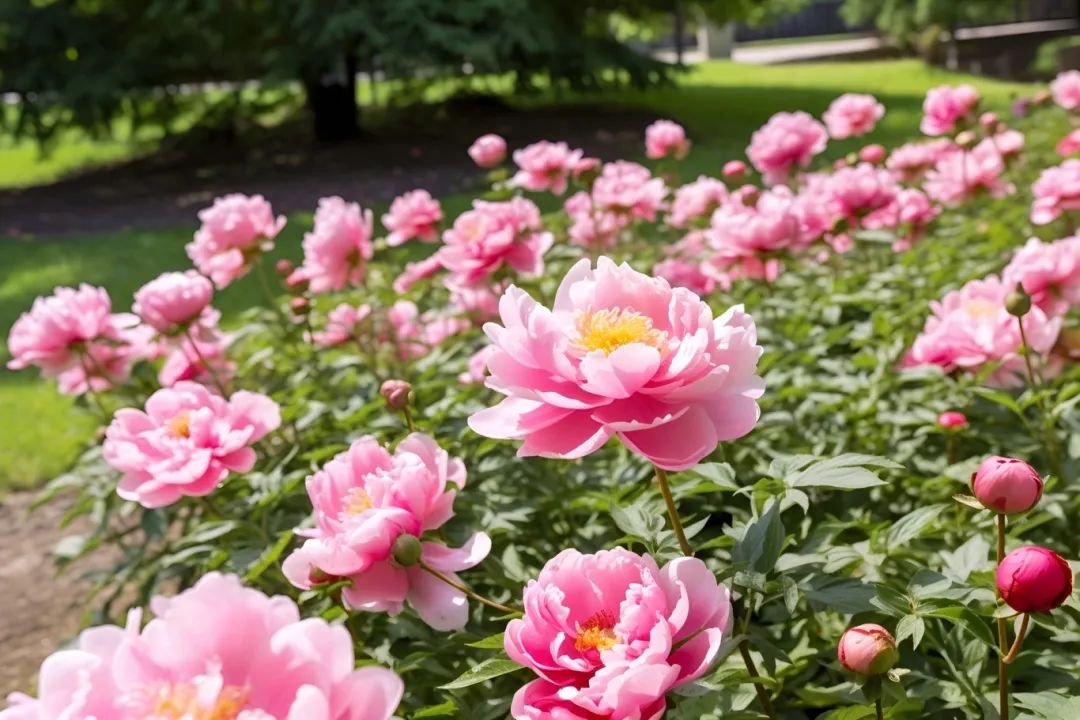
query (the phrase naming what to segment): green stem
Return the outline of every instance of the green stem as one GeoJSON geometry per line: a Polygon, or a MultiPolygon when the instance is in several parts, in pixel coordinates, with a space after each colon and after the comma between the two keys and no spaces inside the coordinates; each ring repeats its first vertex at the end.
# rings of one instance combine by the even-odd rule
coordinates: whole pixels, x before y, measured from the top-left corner
{"type": "MultiPolygon", "coordinates": [[[[998,672],[999,694],[999,713],[1001,720],[1009,720],[1009,691],[1008,664],[1005,658],[1007,650],[1008,640],[1007,620],[999,616],[997,623],[999,651],[998,672]]],[[[998,564],[1004,559],[1005,553],[1006,531],[1006,515],[998,514],[996,519],[997,535],[996,555],[998,564]]],[[[1000,590],[998,596],[1000,600],[1000,590]]]]}
{"type": "Polygon", "coordinates": [[[184,329],[185,336],[190,344],[196,356],[197,360],[211,377],[213,383],[224,398],[228,398],[229,394],[225,385],[215,370],[199,348],[190,327],[184,329]]]}
{"type": "Polygon", "coordinates": [[[426,572],[430,574],[446,584],[478,602],[504,613],[520,615],[520,611],[488,599],[474,592],[464,585],[455,581],[448,576],[421,560],[418,565],[426,572]]]}
{"type": "Polygon", "coordinates": [[[287,335],[291,332],[292,326],[282,310],[269,284],[263,265],[263,258],[261,255],[254,263],[255,274],[259,285],[269,305],[277,316],[287,335]]]}
{"type": "Polygon", "coordinates": [[[1030,614],[1025,613],[1022,618],[1021,625],[1013,644],[1001,662],[1006,665],[1011,664],[1015,659],[1021,648],[1029,627],[1030,619],[1030,614]]]}
{"type": "Polygon", "coordinates": [[[659,467],[654,465],[655,473],[667,510],[668,515],[682,553],[687,556],[693,556],[693,550],[688,541],[671,492],[666,471],[659,467]]]}
{"type": "Polygon", "coordinates": [[[414,433],[416,431],[414,423],[411,412],[407,404],[402,408],[402,412],[407,428],[410,433],[414,433]]]}
{"type": "Polygon", "coordinates": [[[882,701],[879,697],[875,703],[876,714],[877,720],[884,720],[884,713],[883,708],[882,701]]]}
{"type": "Polygon", "coordinates": [[[1045,402],[1045,397],[1031,361],[1031,355],[1033,351],[1027,339],[1022,316],[1017,318],[1021,338],[1022,350],[1031,391],[1035,393],[1038,407],[1043,421],[1043,440],[1048,461],[1052,473],[1059,478],[1063,478],[1063,470],[1061,466],[1055,424],[1045,402]]]}

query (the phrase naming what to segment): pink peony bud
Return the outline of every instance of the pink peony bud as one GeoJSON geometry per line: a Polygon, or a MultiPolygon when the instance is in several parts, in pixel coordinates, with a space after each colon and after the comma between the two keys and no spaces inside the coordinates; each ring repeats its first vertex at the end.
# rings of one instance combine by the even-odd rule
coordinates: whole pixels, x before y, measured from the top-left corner
{"type": "Polygon", "coordinates": [[[864,675],[878,675],[883,674],[893,667],[899,658],[899,654],[894,637],[884,628],[876,624],[864,624],[848,629],[842,636],[838,645],[838,657],[842,665],[849,670],[864,675]]]}
{"type": "Polygon", "coordinates": [[[982,114],[979,119],[980,125],[986,130],[993,130],[997,125],[999,121],[998,115],[996,113],[987,111],[982,114]]]}
{"type": "Polygon", "coordinates": [[[285,279],[285,285],[288,291],[293,294],[300,294],[306,291],[310,285],[310,281],[302,268],[292,271],[285,279]]]}
{"type": "Polygon", "coordinates": [[[999,565],[996,574],[996,584],[1002,599],[1014,610],[1023,613],[1050,611],[1062,605],[1073,592],[1073,573],[1067,561],[1056,553],[1046,548],[1034,546],[1025,546],[1008,553],[999,565]]]}
{"type": "Polygon", "coordinates": [[[737,160],[731,160],[724,164],[722,171],[723,176],[727,178],[741,178],[746,174],[747,166],[743,161],[737,160]]]}
{"type": "Polygon", "coordinates": [[[293,313],[298,316],[306,315],[311,310],[309,299],[302,297],[296,297],[291,299],[290,304],[290,308],[293,313]]]}
{"type": "Polygon", "coordinates": [[[966,427],[968,423],[966,416],[962,413],[958,411],[947,411],[940,414],[937,420],[938,426],[944,429],[958,429],[966,427]]]}
{"type": "Polygon", "coordinates": [[[983,506],[998,513],[1017,513],[1026,512],[1036,505],[1042,495],[1043,483],[1037,471],[1029,465],[1018,459],[998,456],[991,456],[984,461],[973,475],[971,482],[973,493],[983,506]]]}
{"type": "Polygon", "coordinates": [[[879,144],[871,144],[862,148],[859,152],[859,160],[873,164],[877,164],[883,161],[887,155],[885,148],[879,144]]]}
{"type": "Polygon", "coordinates": [[[507,149],[506,141],[501,136],[494,134],[485,134],[476,139],[468,150],[468,155],[480,168],[492,168],[502,163],[505,158],[507,149]]]}
{"type": "Polygon", "coordinates": [[[275,271],[280,277],[285,278],[289,277],[293,272],[295,268],[295,264],[289,259],[281,258],[275,264],[275,271]]]}
{"type": "Polygon", "coordinates": [[[399,410],[404,408],[408,405],[409,395],[412,389],[411,385],[405,381],[397,379],[389,379],[384,382],[380,389],[380,394],[386,399],[387,403],[392,409],[399,410]]]}

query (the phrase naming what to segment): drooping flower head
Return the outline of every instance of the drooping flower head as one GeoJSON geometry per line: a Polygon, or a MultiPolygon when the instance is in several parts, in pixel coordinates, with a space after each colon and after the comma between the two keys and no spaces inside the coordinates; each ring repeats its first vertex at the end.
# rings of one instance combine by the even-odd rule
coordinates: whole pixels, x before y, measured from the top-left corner
{"type": "Polygon", "coordinates": [[[1080,110],[1080,70],[1072,69],[1060,73],[1051,84],[1051,91],[1055,102],[1061,107],[1067,110],[1074,111],[1080,110]]]}
{"type": "Polygon", "coordinates": [[[715,320],[708,305],[691,292],[601,257],[594,269],[588,260],[580,260],[564,277],[551,310],[540,305],[522,290],[512,285],[500,300],[501,324],[490,322],[483,328],[497,349],[489,359],[487,386],[507,396],[499,405],[473,415],[468,422],[476,432],[492,438],[524,439],[519,456],[578,458],[597,450],[614,434],[628,447],[663,468],[677,470],[692,466],[715,449],[719,442],[747,434],[756,424],[763,381],[755,373],[760,350],[753,321],[739,305],[715,320]]]}
{"type": "Polygon", "coordinates": [[[530,580],[524,591],[525,616],[508,623],[503,644],[510,658],[534,671],[538,677],[515,693],[510,712],[516,720],[589,719],[597,718],[658,720],[667,708],[665,693],[704,675],[732,627],[729,593],[699,558],[678,558],[659,568],[653,559],[620,548],[586,555],[569,548],[548,562],[535,580],[530,580]]]}
{"type": "Polygon", "coordinates": [[[415,190],[397,197],[392,203],[388,213],[383,215],[382,223],[390,232],[387,238],[387,244],[392,247],[401,245],[414,238],[427,242],[435,242],[438,238],[437,224],[444,218],[440,203],[425,190],[415,190]]]}
{"type": "Polygon", "coordinates": [[[1080,159],[1068,159],[1059,165],[1044,169],[1031,188],[1035,198],[1030,215],[1031,222],[1040,225],[1049,224],[1061,216],[1063,212],[1074,212],[1080,210],[1080,159]]]}
{"type": "Polygon", "coordinates": [[[147,401],[144,410],[129,408],[118,410],[107,430],[103,451],[104,457],[111,466],[124,473],[117,490],[121,497],[151,508],[169,505],[184,496],[204,496],[210,493],[232,472],[246,472],[254,466],[257,454],[250,446],[280,425],[279,407],[267,396],[244,391],[235,392],[229,399],[220,397],[198,383],[184,381],[154,393],[147,401]]]}
{"type": "Polygon", "coordinates": [[[827,145],[828,134],[824,126],[807,113],[800,111],[793,113],[781,112],[772,116],[766,124],[753,133],[750,144],[746,152],[751,162],[769,184],[786,182],[793,167],[806,167],[814,156],[822,152],[827,145]]]}
{"type": "Polygon", "coordinates": [[[690,143],[682,126],[670,120],[657,120],[646,128],[645,139],[646,157],[656,160],[670,156],[679,159],[685,157],[690,148],[690,143]]]}
{"type": "MultiPolygon", "coordinates": [[[[363,611],[399,613],[407,600],[427,624],[439,630],[460,629],[469,620],[466,596],[415,565],[404,567],[392,559],[394,543],[404,536],[420,537],[423,533],[438,530],[453,516],[453,501],[466,480],[464,463],[448,455],[432,438],[415,432],[402,441],[392,455],[371,436],[359,439],[307,480],[307,490],[314,509],[315,528],[297,531],[308,539],[286,559],[282,571],[295,586],[308,589],[329,577],[352,580],[341,592],[346,606],[363,611]]],[[[459,582],[455,573],[475,566],[489,553],[491,542],[485,533],[476,533],[458,550],[426,539],[420,543],[422,562],[459,582]]]]}
{"type": "Polygon", "coordinates": [[[202,225],[185,249],[200,273],[210,278],[220,290],[246,273],[260,253],[271,248],[273,241],[287,222],[284,216],[275,217],[271,205],[261,195],[249,196],[238,194],[231,194],[216,199],[211,207],[200,211],[198,215],[202,225]]]}
{"type": "Polygon", "coordinates": [[[468,154],[477,166],[487,169],[497,166],[505,159],[507,148],[506,141],[500,135],[488,133],[477,138],[468,149],[468,154]]]}
{"type": "Polygon", "coordinates": [[[924,134],[934,136],[944,135],[954,131],[958,122],[963,119],[971,119],[980,101],[979,91],[967,83],[957,86],[942,85],[929,90],[923,104],[924,115],[920,127],[924,134]]]}
{"type": "Polygon", "coordinates": [[[834,99],[822,117],[829,134],[834,139],[842,139],[864,135],[872,131],[885,112],[884,106],[871,95],[864,94],[846,93],[834,99]]]}
{"type": "Polygon", "coordinates": [[[444,246],[436,253],[440,263],[464,284],[471,284],[483,281],[505,265],[518,273],[533,275],[543,272],[543,256],[555,240],[550,233],[543,231],[539,208],[526,198],[516,197],[504,202],[473,201],[473,208],[458,217],[451,228],[443,233],[444,246]]]}
{"type": "Polygon", "coordinates": [[[337,196],[320,199],[314,218],[314,228],[305,235],[303,242],[304,262],[297,272],[309,282],[311,291],[316,293],[343,289],[348,285],[356,285],[362,280],[367,264],[373,254],[372,236],[373,230],[373,215],[371,210],[364,210],[356,203],[349,203],[337,196]]]}
{"type": "Polygon", "coordinates": [[[171,335],[184,330],[207,310],[213,294],[213,285],[209,279],[192,270],[184,272],[167,272],[143,286],[135,294],[133,312],[162,335],[171,335]]]}

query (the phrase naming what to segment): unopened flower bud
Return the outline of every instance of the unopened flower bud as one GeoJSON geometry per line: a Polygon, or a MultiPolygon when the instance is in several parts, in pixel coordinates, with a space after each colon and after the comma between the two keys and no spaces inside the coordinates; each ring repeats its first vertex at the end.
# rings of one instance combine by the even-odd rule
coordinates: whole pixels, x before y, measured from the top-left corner
{"type": "Polygon", "coordinates": [[[938,426],[944,429],[951,430],[960,429],[966,427],[968,423],[966,416],[962,413],[958,411],[946,411],[939,415],[937,421],[938,426]]]}
{"type": "Polygon", "coordinates": [[[724,164],[722,171],[723,176],[730,179],[736,179],[741,178],[746,174],[747,168],[746,164],[739,160],[731,160],[724,164]]]}
{"type": "Polygon", "coordinates": [[[309,572],[309,582],[312,586],[327,585],[332,584],[342,579],[338,576],[333,575],[313,566],[309,572]]]}
{"type": "Polygon", "coordinates": [[[971,484],[973,494],[984,507],[998,513],[1006,514],[1026,512],[1037,504],[1043,491],[1043,481],[1035,469],[1020,459],[997,456],[992,456],[984,460],[972,477],[971,484]]]}
{"type": "Polygon", "coordinates": [[[306,315],[310,310],[310,302],[305,297],[295,297],[290,300],[290,308],[293,314],[299,316],[306,315]]]}
{"type": "Polygon", "coordinates": [[[381,384],[380,393],[386,400],[388,405],[395,410],[401,410],[408,406],[409,399],[409,395],[412,389],[410,384],[405,381],[397,379],[390,379],[381,384]]]}
{"type": "Polygon", "coordinates": [[[969,131],[963,131],[956,136],[956,144],[963,148],[971,148],[975,143],[977,138],[973,132],[969,131]]]}
{"type": "Polygon", "coordinates": [[[1032,102],[1037,105],[1047,104],[1052,98],[1051,92],[1047,90],[1039,90],[1032,98],[1032,102]]]}
{"type": "Polygon", "coordinates": [[[841,638],[838,645],[838,658],[842,665],[847,669],[862,675],[881,675],[891,669],[899,659],[899,654],[894,637],[882,626],[875,624],[865,624],[849,628],[841,638]]]}
{"type": "Polygon", "coordinates": [[[294,264],[291,260],[282,258],[275,263],[275,270],[278,275],[283,278],[287,278],[292,273],[295,268],[294,264]]]}
{"type": "Polygon", "coordinates": [[[993,112],[987,111],[982,114],[979,119],[979,123],[985,130],[989,131],[995,129],[998,123],[999,119],[997,114],[993,112]]]}
{"type": "Polygon", "coordinates": [[[393,559],[396,564],[402,567],[410,567],[415,565],[421,561],[422,547],[419,539],[412,535],[404,534],[397,537],[392,546],[391,553],[393,559]]]}
{"type": "Polygon", "coordinates": [[[1061,606],[1073,592],[1073,573],[1067,561],[1055,552],[1039,546],[1025,546],[1008,553],[999,565],[996,574],[996,584],[1003,600],[1012,608],[1020,613],[1047,612],[1061,606]]]}
{"type": "Polygon", "coordinates": [[[301,269],[297,269],[290,274],[285,280],[285,285],[289,292],[293,294],[298,295],[306,291],[310,283],[308,278],[301,269]]]}
{"type": "Polygon", "coordinates": [[[886,156],[886,150],[881,144],[871,144],[862,148],[859,152],[859,159],[864,162],[875,164],[882,162],[886,156]]]}
{"type": "Polygon", "coordinates": [[[1014,290],[1007,295],[1005,301],[1005,306],[1009,314],[1018,317],[1022,317],[1030,311],[1031,307],[1031,298],[1025,290],[1022,284],[1018,282],[1014,290]]]}

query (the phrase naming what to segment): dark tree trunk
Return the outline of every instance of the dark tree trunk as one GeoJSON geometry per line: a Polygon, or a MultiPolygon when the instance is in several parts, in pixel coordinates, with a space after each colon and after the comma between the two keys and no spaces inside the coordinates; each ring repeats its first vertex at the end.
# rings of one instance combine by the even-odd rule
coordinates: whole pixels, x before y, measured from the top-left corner
{"type": "Polygon", "coordinates": [[[344,56],[341,65],[332,72],[324,73],[304,80],[307,104],[312,115],[314,136],[320,142],[332,143],[355,138],[359,135],[359,107],[356,100],[356,84],[357,64],[355,56],[351,51],[344,56]]]}
{"type": "Polygon", "coordinates": [[[684,61],[684,44],[685,22],[684,10],[681,0],[675,0],[673,13],[674,15],[674,35],[676,62],[681,66],[684,61]]]}

